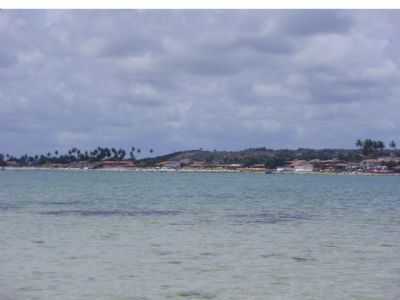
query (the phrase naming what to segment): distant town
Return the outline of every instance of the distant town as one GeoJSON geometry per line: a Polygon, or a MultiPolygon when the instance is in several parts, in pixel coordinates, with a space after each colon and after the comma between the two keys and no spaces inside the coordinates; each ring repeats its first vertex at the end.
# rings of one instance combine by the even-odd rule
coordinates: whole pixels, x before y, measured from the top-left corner
{"type": "Polygon", "coordinates": [[[154,156],[154,149],[149,149],[145,151],[139,148],[132,147],[128,150],[115,148],[101,147],[91,150],[81,150],[75,147],[62,154],[57,150],[44,154],[30,155],[26,154],[18,157],[8,154],[0,154],[0,166],[2,170],[15,169],[72,169],[93,170],[97,169],[114,170],[159,171],[212,172],[257,172],[271,174],[289,173],[298,174],[306,173],[327,174],[400,174],[400,150],[397,149],[395,141],[390,141],[387,147],[383,141],[370,139],[356,140],[355,149],[309,149],[305,148],[293,149],[269,149],[265,147],[247,149],[239,151],[223,151],[198,149],[171,153],[166,155],[154,156]],[[143,155],[152,157],[142,158],[136,158],[143,155]]]}

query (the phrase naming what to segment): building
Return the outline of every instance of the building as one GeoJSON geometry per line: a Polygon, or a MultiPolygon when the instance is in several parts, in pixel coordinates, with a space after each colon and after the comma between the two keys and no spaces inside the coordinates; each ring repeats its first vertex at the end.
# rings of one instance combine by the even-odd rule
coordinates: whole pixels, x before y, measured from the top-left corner
{"type": "Polygon", "coordinates": [[[313,172],[314,170],[314,168],[312,164],[310,163],[303,163],[305,164],[298,165],[294,167],[294,172],[304,173],[305,172],[313,172]]]}
{"type": "Polygon", "coordinates": [[[164,161],[159,164],[162,168],[173,169],[177,169],[182,167],[182,163],[179,161],[164,161]]]}
{"type": "Polygon", "coordinates": [[[189,166],[191,168],[197,169],[201,169],[207,167],[207,163],[203,161],[196,161],[192,162],[189,166]]]}
{"type": "Polygon", "coordinates": [[[294,168],[290,167],[277,167],[276,170],[277,173],[290,173],[294,171],[294,168]]]}
{"type": "Polygon", "coordinates": [[[289,162],[289,166],[295,172],[303,173],[304,172],[310,172],[314,171],[314,167],[313,164],[305,160],[296,160],[289,162]]]}
{"type": "Polygon", "coordinates": [[[105,168],[132,168],[136,166],[134,162],[130,160],[118,161],[109,160],[106,160],[99,163],[100,164],[96,167],[105,168]]]}

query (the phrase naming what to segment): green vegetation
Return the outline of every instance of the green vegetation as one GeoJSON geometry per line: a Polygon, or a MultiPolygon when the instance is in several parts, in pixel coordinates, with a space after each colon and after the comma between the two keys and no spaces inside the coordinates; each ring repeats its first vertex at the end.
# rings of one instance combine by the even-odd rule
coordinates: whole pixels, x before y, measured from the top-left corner
{"type": "MultiPolygon", "coordinates": [[[[385,145],[383,141],[377,140],[368,139],[362,140],[358,139],[356,143],[356,146],[361,149],[363,155],[370,155],[380,153],[385,149],[385,145]]],[[[391,141],[390,146],[394,146],[393,148],[397,147],[396,146],[394,141],[391,141]]]]}
{"type": "MultiPolygon", "coordinates": [[[[48,164],[68,164],[76,162],[98,162],[106,160],[117,161],[121,161],[125,159],[127,151],[122,149],[103,147],[98,147],[90,151],[86,150],[84,151],[74,147],[70,149],[62,155],[57,149],[53,152],[47,152],[46,154],[32,155],[25,154],[18,157],[8,154],[0,154],[0,165],[4,164],[4,162],[14,162],[19,165],[24,166],[38,166],[48,164]]],[[[136,148],[132,147],[130,154],[130,159],[134,161],[136,160],[134,153],[136,148]]],[[[137,152],[140,153],[141,149],[137,149],[137,152]]],[[[151,153],[155,150],[151,149],[151,153]]]]}
{"type": "Polygon", "coordinates": [[[149,154],[151,155],[155,152],[152,148],[146,151],[132,146],[128,151],[121,148],[98,147],[91,150],[82,150],[74,147],[63,153],[57,150],[43,154],[31,155],[25,154],[18,157],[8,154],[0,154],[0,166],[9,165],[23,166],[66,165],[77,163],[94,163],[108,161],[126,162],[131,161],[138,167],[154,167],[165,161],[180,161],[203,162],[210,166],[215,165],[239,164],[245,167],[250,167],[256,165],[263,165],[267,168],[273,169],[277,167],[286,165],[287,162],[293,160],[339,160],[345,162],[359,162],[367,158],[373,158],[385,156],[400,156],[400,150],[397,150],[395,140],[388,143],[390,149],[385,149],[385,143],[379,140],[367,139],[362,140],[358,139],[355,144],[358,149],[310,149],[306,148],[290,149],[269,149],[265,147],[255,148],[251,148],[239,151],[208,151],[202,149],[176,152],[161,156],[138,158],[138,156],[149,154]]]}

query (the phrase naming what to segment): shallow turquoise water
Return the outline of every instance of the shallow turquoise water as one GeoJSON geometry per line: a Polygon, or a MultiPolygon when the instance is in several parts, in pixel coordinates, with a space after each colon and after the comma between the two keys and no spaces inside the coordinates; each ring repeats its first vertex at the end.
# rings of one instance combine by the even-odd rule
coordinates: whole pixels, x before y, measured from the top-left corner
{"type": "Polygon", "coordinates": [[[0,299],[11,299],[255,299],[400,299],[400,177],[232,174],[166,173],[51,171],[0,171],[0,299]]]}

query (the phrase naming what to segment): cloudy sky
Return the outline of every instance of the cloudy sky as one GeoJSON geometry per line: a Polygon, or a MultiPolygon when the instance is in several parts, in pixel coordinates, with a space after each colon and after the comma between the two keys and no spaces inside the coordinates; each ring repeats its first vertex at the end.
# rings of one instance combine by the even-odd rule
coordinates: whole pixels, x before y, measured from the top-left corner
{"type": "Polygon", "coordinates": [[[353,147],[355,139],[367,137],[400,140],[400,54],[400,12],[379,11],[107,11],[14,11],[0,10],[0,152],[23,154],[78,146],[83,149],[100,145],[105,146],[154,148],[158,154],[180,149],[202,148],[209,149],[237,149],[260,146],[275,148],[320,147],[353,147]]]}

